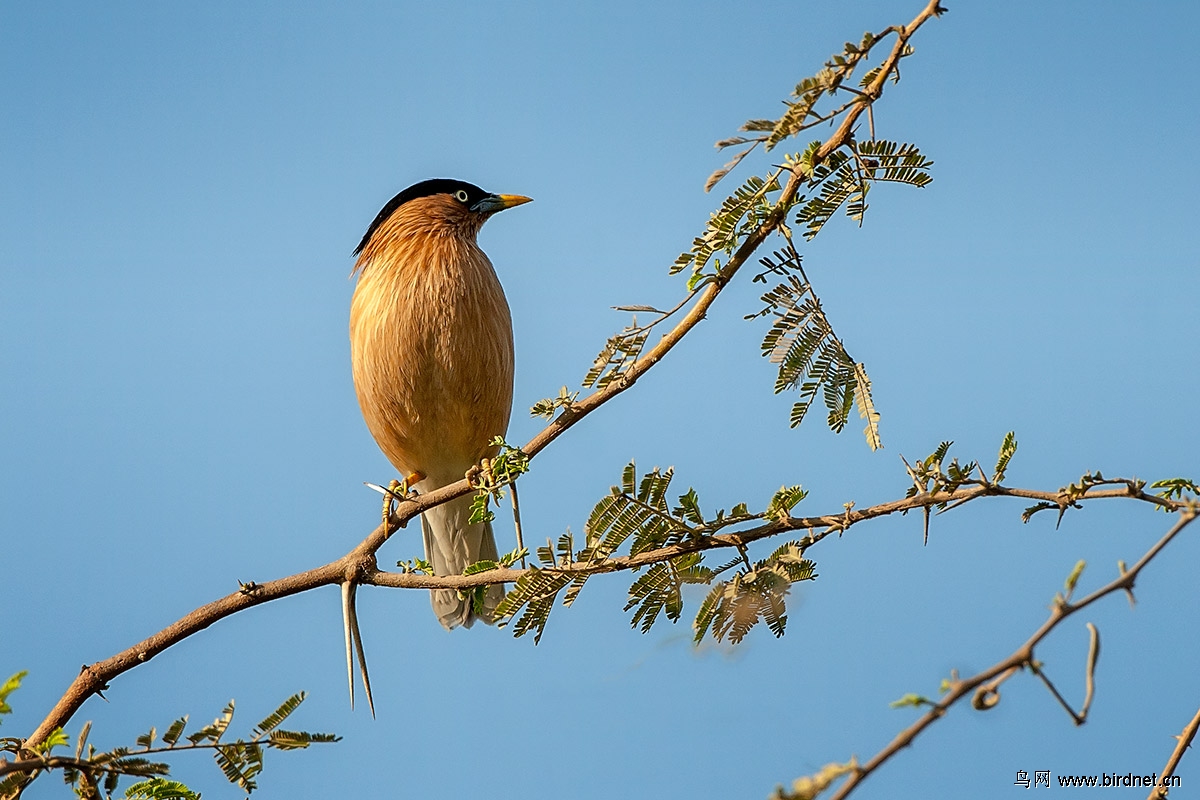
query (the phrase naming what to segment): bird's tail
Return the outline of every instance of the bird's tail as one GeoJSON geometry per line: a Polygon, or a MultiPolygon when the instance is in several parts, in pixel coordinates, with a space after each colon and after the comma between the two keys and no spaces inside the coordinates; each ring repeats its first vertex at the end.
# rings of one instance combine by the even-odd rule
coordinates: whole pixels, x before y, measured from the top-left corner
{"type": "MultiPolygon", "coordinates": [[[[498,556],[497,548],[490,523],[467,524],[471,514],[472,496],[466,495],[427,510],[422,517],[423,534],[426,559],[432,563],[436,576],[460,575],[467,566],[483,559],[495,560],[498,556]]],[[[493,612],[503,597],[503,586],[496,585],[485,588],[481,615],[474,612],[474,591],[467,591],[463,597],[454,589],[436,589],[431,591],[431,603],[439,622],[448,630],[459,626],[470,627],[477,618],[488,624],[493,624],[493,612]]]]}

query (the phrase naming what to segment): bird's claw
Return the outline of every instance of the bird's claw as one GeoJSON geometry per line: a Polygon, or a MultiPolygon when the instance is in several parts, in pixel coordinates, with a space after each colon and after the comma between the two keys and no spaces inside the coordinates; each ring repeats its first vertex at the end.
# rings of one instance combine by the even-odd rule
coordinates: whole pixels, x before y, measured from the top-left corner
{"type": "Polygon", "coordinates": [[[478,463],[469,468],[465,474],[466,479],[472,488],[494,491],[498,487],[492,469],[492,464],[491,459],[485,457],[478,463]]]}
{"type": "Polygon", "coordinates": [[[382,515],[382,521],[385,526],[389,524],[394,502],[404,500],[417,492],[413,485],[425,480],[426,476],[421,471],[415,471],[406,477],[403,481],[391,480],[387,487],[377,487],[384,496],[382,515]]]}
{"type": "Polygon", "coordinates": [[[382,515],[382,522],[385,527],[390,523],[391,514],[396,500],[401,499],[407,494],[407,487],[404,487],[401,482],[393,479],[389,483],[383,498],[382,515]],[[401,493],[397,493],[397,489],[403,489],[401,493]]]}

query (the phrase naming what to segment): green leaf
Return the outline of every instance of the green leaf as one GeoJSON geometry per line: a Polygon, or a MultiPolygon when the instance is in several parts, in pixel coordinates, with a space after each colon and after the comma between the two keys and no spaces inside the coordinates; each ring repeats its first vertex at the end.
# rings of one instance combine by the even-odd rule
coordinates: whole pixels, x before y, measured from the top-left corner
{"type": "Polygon", "coordinates": [[[341,737],[326,733],[314,733],[276,729],[271,732],[267,740],[268,747],[281,750],[287,750],[304,749],[314,743],[333,743],[341,740],[341,737]]]}
{"type": "Polygon", "coordinates": [[[882,181],[903,183],[922,188],[933,180],[926,170],[934,163],[924,157],[915,146],[884,140],[873,140],[862,142],[853,141],[842,149],[828,155],[822,164],[814,165],[810,174],[812,184],[821,190],[805,204],[795,220],[806,227],[805,238],[812,239],[844,204],[847,215],[861,223],[867,208],[866,198],[872,182],[882,181]]]}
{"type": "Polygon", "coordinates": [[[421,558],[416,558],[409,560],[401,560],[397,561],[397,566],[406,574],[413,574],[422,573],[428,575],[434,575],[433,567],[431,563],[421,558]]]}
{"type": "Polygon", "coordinates": [[[855,143],[854,147],[859,160],[867,163],[874,162],[874,166],[869,168],[868,180],[904,183],[921,189],[933,181],[927,170],[935,163],[923,156],[915,145],[884,140],[870,140],[855,143]]]}
{"type": "Polygon", "coordinates": [[[637,610],[631,620],[631,626],[640,628],[643,633],[648,632],[662,611],[671,622],[678,622],[683,609],[681,589],[684,584],[710,583],[713,576],[712,571],[702,565],[703,555],[699,553],[690,553],[666,561],[654,564],[630,587],[628,599],[624,611],[637,606],[637,610]]]}
{"type": "Polygon", "coordinates": [[[1064,584],[1068,598],[1072,594],[1086,566],[1086,561],[1081,560],[1076,563],[1064,584]]]}
{"type": "Polygon", "coordinates": [[[790,516],[790,511],[802,500],[807,496],[807,492],[798,485],[789,487],[783,485],[772,497],[768,504],[764,514],[766,518],[782,522],[787,520],[790,516]]]}
{"type": "Polygon", "coordinates": [[[214,753],[215,761],[229,782],[235,784],[249,793],[258,787],[254,778],[263,770],[261,745],[243,742],[235,742],[218,746],[214,753]]]}
{"type": "Polygon", "coordinates": [[[754,150],[760,140],[749,140],[743,137],[733,137],[716,143],[717,149],[752,142],[750,146],[739,152],[728,162],[722,167],[713,172],[706,181],[703,191],[708,192],[731,171],[748,155],[754,150]]]}
{"type": "Polygon", "coordinates": [[[565,385],[560,390],[558,397],[540,400],[531,407],[531,416],[552,419],[558,409],[566,410],[571,408],[578,396],[578,392],[570,393],[565,385]]]}
{"type": "Polygon", "coordinates": [[[629,326],[608,339],[604,347],[583,379],[583,386],[602,389],[625,374],[636,361],[645,345],[649,332],[648,328],[637,327],[635,320],[633,325],[629,326]]]}
{"type": "Polygon", "coordinates": [[[878,75],[880,70],[882,69],[882,64],[881,66],[876,67],[865,73],[859,83],[860,87],[865,89],[867,87],[873,82],[878,75]]]}
{"type": "Polygon", "coordinates": [[[774,203],[769,196],[782,190],[777,177],[766,180],[758,176],[752,176],[724,200],[719,208],[711,214],[703,234],[693,240],[692,248],[678,257],[669,271],[673,275],[691,266],[692,274],[687,285],[690,292],[717,278],[715,274],[704,270],[713,261],[715,271],[719,272],[721,263],[714,258],[719,254],[732,255],[746,235],[758,228],[774,209],[774,203]]]}
{"type": "Polygon", "coordinates": [[[207,741],[213,743],[219,742],[233,719],[235,701],[231,700],[222,711],[222,716],[218,718],[211,724],[187,737],[189,742],[196,744],[207,741]]]}
{"type": "MultiPolygon", "coordinates": [[[[1151,483],[1149,488],[1162,490],[1157,495],[1169,500],[1184,500],[1189,494],[1193,500],[1200,495],[1200,489],[1195,482],[1189,479],[1179,477],[1161,480],[1151,483]]],[[[0,701],[4,695],[0,693],[0,701]]]]}
{"type": "Polygon", "coordinates": [[[489,504],[491,497],[491,492],[486,489],[481,489],[472,496],[471,513],[467,524],[489,523],[495,520],[495,515],[489,508],[489,504]]]}
{"type": "Polygon", "coordinates": [[[463,571],[463,575],[470,575],[497,569],[499,565],[497,561],[489,559],[484,559],[467,566],[463,571]]]}
{"type": "Polygon", "coordinates": [[[875,410],[871,393],[871,384],[865,369],[865,365],[857,362],[855,369],[853,396],[861,418],[866,420],[867,424],[863,432],[869,447],[873,451],[882,448],[882,444],[879,432],[880,415],[875,410]]]}
{"type": "Polygon", "coordinates": [[[486,476],[494,486],[506,485],[515,482],[519,476],[529,471],[529,457],[523,450],[506,442],[503,437],[497,436],[490,441],[490,446],[498,448],[496,455],[490,459],[489,466],[490,476],[486,476]]]}
{"type": "Polygon", "coordinates": [[[174,721],[163,735],[163,742],[169,747],[174,747],[178,741],[184,730],[189,717],[185,716],[174,721]]]}
{"type": "Polygon", "coordinates": [[[622,471],[622,482],[620,491],[630,495],[634,494],[635,490],[635,484],[637,475],[635,462],[631,461],[622,471]]]}
{"type": "Polygon", "coordinates": [[[694,641],[697,645],[702,641],[717,618],[717,614],[725,594],[726,583],[722,581],[714,585],[700,605],[693,623],[694,635],[694,641]]]}
{"type": "Polygon", "coordinates": [[[708,273],[695,272],[689,278],[686,283],[686,287],[689,292],[694,292],[717,279],[717,275],[708,273]]]}
{"type": "Polygon", "coordinates": [[[530,554],[527,548],[521,547],[499,557],[498,562],[498,566],[506,568],[512,567],[516,563],[530,554]]]}
{"type": "Polygon", "coordinates": [[[82,727],[76,741],[75,758],[80,759],[84,757],[85,749],[91,728],[91,721],[86,721],[82,727]]]}
{"type": "Polygon", "coordinates": [[[292,695],[288,698],[270,714],[259,722],[255,727],[252,733],[253,739],[259,739],[276,728],[299,707],[306,697],[306,693],[302,691],[292,695]]]}
{"type": "Polygon", "coordinates": [[[157,777],[131,785],[125,792],[125,800],[200,800],[200,794],[193,791],[183,783],[176,781],[157,777]]]}
{"type": "Polygon", "coordinates": [[[1009,431],[1005,436],[1000,449],[998,458],[992,479],[992,483],[1000,483],[1005,479],[1007,468],[1014,454],[1016,453],[1018,445],[1013,431],[1009,431]]]}
{"type": "Polygon", "coordinates": [[[563,596],[563,607],[570,607],[577,598],[581,590],[589,577],[587,574],[581,574],[574,577],[566,589],[563,596]]]}
{"type": "Polygon", "coordinates": [[[18,790],[22,788],[28,779],[28,773],[12,773],[0,780],[0,798],[14,798],[19,797],[18,790]]]}
{"type": "Polygon", "coordinates": [[[918,708],[922,706],[932,706],[936,704],[925,696],[912,693],[908,693],[897,700],[890,703],[890,707],[894,708],[911,707],[918,708]]]}
{"type": "Polygon", "coordinates": [[[692,532],[684,520],[674,517],[664,500],[674,473],[671,468],[663,472],[657,468],[645,474],[635,492],[634,485],[636,478],[635,464],[631,463],[624,471],[620,488],[616,487],[596,504],[584,527],[589,550],[580,555],[581,560],[592,561],[612,555],[626,540],[633,538],[631,553],[637,553],[676,542],[692,532]]]}
{"type": "Polygon", "coordinates": [[[61,726],[54,729],[41,743],[37,744],[34,748],[37,752],[44,755],[50,753],[53,748],[65,746],[69,745],[70,740],[68,735],[61,726]]]}
{"type": "Polygon", "coordinates": [[[28,671],[21,671],[12,675],[0,685],[0,714],[9,714],[13,712],[7,701],[7,697],[19,688],[23,679],[28,675],[28,671]]]}
{"type": "Polygon", "coordinates": [[[142,757],[122,757],[109,761],[106,765],[106,769],[113,770],[113,774],[117,774],[141,776],[166,775],[169,771],[169,765],[159,762],[154,762],[142,757]]]}
{"type": "MultiPolygon", "coordinates": [[[[494,612],[494,619],[502,626],[519,613],[519,617],[514,625],[514,636],[520,638],[531,631],[535,632],[534,641],[538,643],[544,631],[549,615],[559,591],[570,582],[571,576],[561,572],[531,567],[505,596],[494,612]]],[[[540,557],[544,548],[539,548],[540,557]]]]}
{"type": "Polygon", "coordinates": [[[1049,502],[1043,501],[1026,508],[1023,512],[1021,518],[1023,523],[1027,523],[1033,515],[1041,511],[1060,508],[1057,504],[1049,502]]]}
{"type": "Polygon", "coordinates": [[[831,153],[819,164],[814,165],[810,178],[810,184],[819,187],[818,194],[810,198],[801,208],[796,217],[796,222],[806,227],[805,238],[812,240],[824,226],[851,196],[861,189],[862,183],[854,165],[846,152],[839,150],[831,153]]]}
{"type": "Polygon", "coordinates": [[[673,511],[674,517],[680,517],[696,525],[703,525],[705,522],[703,514],[700,509],[698,496],[694,489],[690,487],[687,492],[679,497],[679,505],[673,511]]]}
{"type": "Polygon", "coordinates": [[[852,757],[849,761],[843,764],[835,763],[829,763],[814,775],[797,778],[793,783],[791,791],[784,790],[782,786],[777,787],[767,800],[814,800],[837,780],[846,775],[860,771],[858,759],[852,757]]]}
{"type": "Polygon", "coordinates": [[[748,132],[765,132],[773,130],[776,124],[776,120],[764,119],[753,119],[748,121],[741,126],[740,130],[748,132]]]}
{"type": "MultiPolygon", "coordinates": [[[[756,562],[752,568],[743,567],[729,580],[716,582],[700,606],[693,624],[695,642],[699,644],[708,633],[718,641],[728,638],[733,644],[739,643],[753,626],[763,620],[775,636],[782,636],[786,628],[786,598],[792,583],[815,579],[815,564],[803,557],[803,547],[795,541],[783,544],[766,559],[756,562]]],[[[725,567],[710,574],[710,578],[725,567]]]]}
{"type": "Polygon", "coordinates": [[[864,436],[872,450],[882,446],[879,434],[879,416],[872,399],[870,382],[864,365],[854,361],[834,332],[802,269],[800,256],[790,243],[785,249],[761,260],[769,272],[784,274],[787,280],[761,296],[766,307],[747,318],[772,315],[776,318],[762,342],[762,353],[778,366],[775,393],[797,389],[800,396],[791,413],[790,424],[793,428],[802,422],[819,391],[829,412],[827,423],[833,432],[840,432],[848,422],[852,408],[857,407],[860,417],[867,421],[864,436]]]}

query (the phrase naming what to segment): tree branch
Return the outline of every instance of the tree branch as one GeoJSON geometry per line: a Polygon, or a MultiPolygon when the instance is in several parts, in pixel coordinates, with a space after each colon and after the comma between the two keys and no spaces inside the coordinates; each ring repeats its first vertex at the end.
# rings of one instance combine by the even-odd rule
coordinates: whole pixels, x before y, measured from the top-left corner
{"type": "MultiPolygon", "coordinates": [[[[408,589],[466,588],[514,582],[529,572],[525,569],[503,568],[468,575],[434,576],[379,570],[369,543],[384,532],[382,524],[370,537],[342,558],[318,568],[262,584],[251,582],[234,592],[195,610],[145,640],[101,662],[85,666],[64,695],[25,743],[28,748],[42,741],[57,728],[63,726],[91,695],[107,688],[109,681],[184,639],[239,611],[304,591],[341,583],[352,576],[359,584],[408,589]]],[[[992,485],[964,487],[952,492],[924,493],[857,510],[844,510],[838,513],[773,521],[733,533],[708,535],[630,556],[611,557],[597,562],[581,562],[550,570],[577,575],[627,571],[702,550],[738,547],[790,531],[809,531],[806,547],[863,521],[947,503],[964,503],[987,496],[1012,497],[1057,503],[1061,493],[992,485]]],[[[1187,508],[1186,504],[1135,491],[1132,486],[1088,492],[1080,500],[1134,499],[1177,512],[1187,508]]],[[[407,502],[423,507],[443,501],[444,488],[407,502]]]]}
{"type": "MultiPolygon", "coordinates": [[[[201,607],[149,638],[105,660],[84,667],[57,704],[26,740],[27,747],[42,743],[49,734],[66,723],[90,696],[104,689],[112,679],[219,620],[247,608],[304,591],[349,580],[381,586],[398,586],[408,588],[457,588],[514,580],[522,570],[499,570],[478,575],[437,577],[388,573],[377,570],[375,553],[396,531],[425,510],[473,491],[470,481],[465,479],[399,503],[386,525],[381,524],[345,556],[324,566],[264,584],[250,584],[239,591],[201,607]]],[[[808,176],[793,171],[774,207],[758,227],[749,234],[720,271],[717,280],[706,285],[687,314],[647,352],[638,357],[621,377],[566,409],[521,449],[532,459],[576,423],[630,387],[674,348],[706,315],[726,285],[772,233],[785,221],[786,213],[808,176]]],[[[894,74],[912,35],[930,18],[944,11],[937,0],[933,0],[905,27],[892,26],[884,33],[897,32],[897,40],[872,82],[849,108],[836,131],[822,145],[812,163],[817,164],[851,140],[855,121],[883,92],[884,83],[894,74]]],[[[603,570],[628,569],[645,562],[632,560],[627,564],[603,570]]],[[[764,530],[756,538],[772,535],[764,530]]],[[[710,537],[719,543],[723,537],[710,537]]]]}
{"type": "MultiPolygon", "coordinates": [[[[1059,493],[993,485],[989,487],[975,486],[954,491],[919,494],[858,510],[844,510],[838,513],[805,517],[791,517],[732,533],[707,535],[632,555],[611,557],[598,561],[586,561],[540,570],[544,572],[586,575],[633,570],[691,553],[724,548],[737,548],[791,531],[808,531],[809,535],[804,543],[805,549],[834,533],[841,534],[857,523],[894,514],[951,503],[963,504],[986,496],[1009,497],[1057,502],[1059,493]]],[[[530,571],[525,569],[503,568],[468,575],[434,576],[376,570],[362,576],[362,583],[397,588],[436,589],[465,589],[501,583],[515,582],[530,571]]],[[[1092,500],[1120,498],[1135,499],[1174,511],[1182,509],[1186,506],[1152,495],[1137,496],[1124,488],[1088,493],[1083,499],[1092,500]]]]}
{"type": "MultiPolygon", "coordinates": [[[[968,694],[972,694],[975,708],[990,708],[998,698],[998,686],[1013,675],[1032,664],[1034,648],[1064,620],[1102,598],[1119,591],[1131,591],[1140,572],[1173,539],[1196,518],[1197,512],[1194,507],[1180,508],[1180,518],[1132,567],[1107,584],[1076,603],[1060,598],[1052,608],[1049,618],[1011,655],[972,677],[964,680],[952,679],[947,694],[915,722],[896,736],[887,746],[865,763],[852,769],[847,779],[832,796],[830,800],[845,800],[863,780],[901,750],[910,745],[925,729],[944,716],[949,709],[968,694]]],[[[1186,744],[1182,739],[1194,736],[1200,721],[1200,712],[1184,735],[1167,767],[1173,770],[1186,744]]]]}
{"type": "Polygon", "coordinates": [[[1173,775],[1184,753],[1190,745],[1200,728],[1200,709],[1177,738],[1178,742],[1167,762],[1159,778],[1159,785],[1153,789],[1148,797],[1148,800],[1164,800],[1168,797],[1169,787],[1165,785],[1173,775]]]}

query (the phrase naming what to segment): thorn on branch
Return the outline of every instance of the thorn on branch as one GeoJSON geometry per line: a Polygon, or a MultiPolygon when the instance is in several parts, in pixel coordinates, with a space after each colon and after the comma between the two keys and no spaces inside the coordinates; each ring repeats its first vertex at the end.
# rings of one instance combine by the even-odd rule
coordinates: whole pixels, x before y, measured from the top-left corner
{"type": "MultiPolygon", "coordinates": [[[[1128,585],[1124,586],[1123,590],[1126,594],[1131,608],[1136,607],[1136,600],[1133,591],[1133,578],[1130,578],[1128,585]]],[[[1127,566],[1124,560],[1118,560],[1118,564],[1119,574],[1123,577],[1127,575],[1128,571],[1127,566]]]]}
{"type": "Polygon", "coordinates": [[[1072,502],[1070,503],[1060,500],[1058,504],[1059,511],[1055,527],[1057,531],[1060,528],[1061,522],[1068,507],[1081,508],[1080,504],[1072,502]]]}

